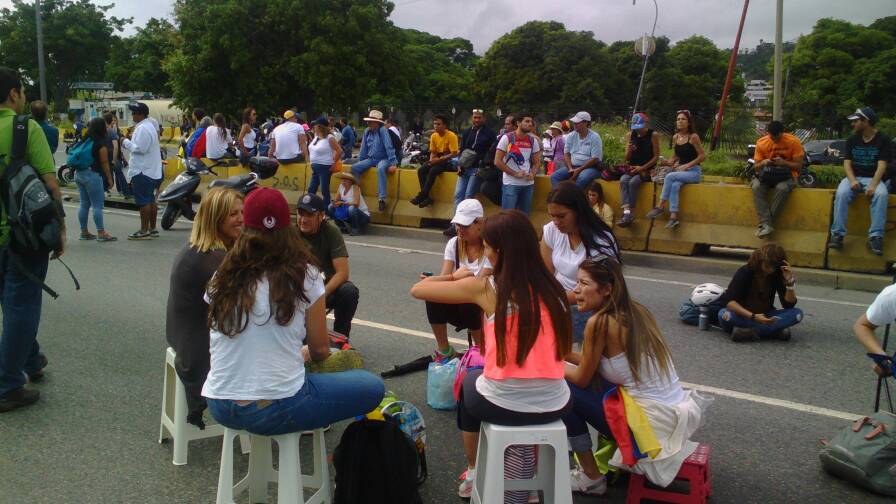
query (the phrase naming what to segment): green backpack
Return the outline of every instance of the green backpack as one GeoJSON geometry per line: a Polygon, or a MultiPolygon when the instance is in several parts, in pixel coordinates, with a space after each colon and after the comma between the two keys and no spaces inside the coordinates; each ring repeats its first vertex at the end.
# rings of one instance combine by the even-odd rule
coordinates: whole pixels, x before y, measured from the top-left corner
{"type": "Polygon", "coordinates": [[[884,495],[896,496],[896,415],[889,412],[879,411],[871,416],[860,419],[838,433],[826,443],[819,456],[824,469],[831,474],[884,495]]]}

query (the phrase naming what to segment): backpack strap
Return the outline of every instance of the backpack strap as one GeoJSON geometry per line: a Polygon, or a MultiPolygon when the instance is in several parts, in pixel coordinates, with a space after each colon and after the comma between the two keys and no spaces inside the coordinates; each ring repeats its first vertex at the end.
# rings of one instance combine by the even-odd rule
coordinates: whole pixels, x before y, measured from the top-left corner
{"type": "Polygon", "coordinates": [[[11,153],[11,159],[13,166],[17,163],[24,163],[26,158],[28,137],[29,116],[25,115],[17,115],[14,120],[13,129],[13,137],[11,153]]]}

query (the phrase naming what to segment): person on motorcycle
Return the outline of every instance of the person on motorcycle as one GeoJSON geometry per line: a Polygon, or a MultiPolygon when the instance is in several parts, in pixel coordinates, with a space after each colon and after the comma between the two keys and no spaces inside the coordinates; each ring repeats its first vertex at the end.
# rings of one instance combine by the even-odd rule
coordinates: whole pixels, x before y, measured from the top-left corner
{"type": "Polygon", "coordinates": [[[771,224],[780,211],[789,194],[797,184],[796,180],[804,158],[804,150],[798,138],[791,134],[784,132],[784,124],[780,121],[771,121],[766,128],[767,135],[757,141],[754,155],[756,176],[752,182],[752,190],[759,223],[756,236],[763,239],[775,231],[771,224]]]}
{"type": "Polygon", "coordinates": [[[456,166],[456,158],[459,152],[458,139],[455,133],[447,129],[447,118],[440,114],[435,114],[433,121],[434,132],[430,137],[430,159],[419,168],[417,174],[421,189],[419,193],[409,202],[422,208],[432,205],[434,201],[430,198],[429,194],[436,180],[441,173],[453,170],[456,166]]]}

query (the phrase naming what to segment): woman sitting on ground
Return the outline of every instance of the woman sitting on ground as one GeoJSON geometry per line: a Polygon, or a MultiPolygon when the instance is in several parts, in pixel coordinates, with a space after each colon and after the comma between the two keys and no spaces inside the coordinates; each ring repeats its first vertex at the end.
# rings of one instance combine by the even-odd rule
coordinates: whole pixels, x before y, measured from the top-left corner
{"type": "Polygon", "coordinates": [[[305,373],[306,356],[316,362],[323,362],[330,355],[326,325],[324,286],[319,270],[315,267],[296,226],[291,225],[289,205],[281,192],[268,188],[259,188],[250,193],[244,204],[244,230],[224,259],[208,287],[211,367],[202,391],[212,415],[223,426],[268,436],[317,429],[337,421],[368,413],[381,402],[385,391],[383,383],[378,377],[360,369],[331,373],[305,373]],[[301,350],[307,337],[308,352],[301,350]]]}
{"type": "Polygon", "coordinates": [[[208,282],[242,231],[242,220],[243,195],[231,189],[223,188],[212,188],[202,199],[194,221],[190,239],[175,258],[171,273],[166,318],[166,339],[170,347],[176,352],[175,369],[185,388],[188,412],[187,422],[203,427],[202,415],[207,403],[200,393],[210,367],[209,355],[208,305],[204,298],[208,282]]]}
{"type": "Polygon", "coordinates": [[[663,214],[668,202],[670,214],[670,218],[665,227],[672,230],[680,224],[678,217],[679,207],[679,195],[682,185],[700,183],[702,173],[700,163],[706,158],[699,136],[695,131],[691,114],[686,110],[682,110],[677,113],[676,120],[676,131],[671,140],[674,151],[673,158],[659,162],[659,166],[670,166],[675,169],[664,177],[663,187],[659,205],[647,214],[648,218],[655,219],[663,214]]]}
{"type": "Polygon", "coordinates": [[[353,236],[360,235],[370,221],[370,212],[362,193],[362,189],[356,178],[352,173],[344,172],[335,173],[335,178],[340,179],[340,183],[337,187],[336,197],[328,207],[327,213],[343,232],[347,232],[353,236]]]}
{"type": "Polygon", "coordinates": [[[718,317],[720,325],[731,334],[732,340],[736,342],[750,341],[762,338],[771,338],[786,341],[791,338],[791,327],[802,321],[803,312],[796,307],[795,278],[783,247],[774,243],[767,243],[752,253],[746,265],[738,269],[720,300],[725,307],[719,310],[718,317]],[[783,309],[775,309],[774,298],[777,294],[783,309]]]}
{"type": "MultiPolygon", "coordinates": [[[[485,277],[492,274],[492,267],[485,253],[481,234],[484,211],[480,202],[475,199],[466,199],[460,203],[451,222],[456,227],[457,235],[449,240],[446,246],[441,271],[438,276],[421,275],[420,280],[426,282],[455,281],[470,277],[485,277]]],[[[482,309],[474,303],[460,304],[449,304],[426,301],[427,316],[437,343],[437,349],[432,360],[439,362],[449,361],[457,355],[456,350],[449,344],[447,325],[450,324],[460,330],[465,329],[470,331],[474,342],[481,347],[482,335],[482,309]]]]}
{"type": "MultiPolygon", "coordinates": [[[[569,389],[563,378],[563,359],[569,352],[571,344],[570,318],[564,290],[539,259],[536,233],[527,217],[516,210],[501,212],[485,220],[482,237],[485,255],[494,267],[494,276],[469,277],[456,281],[420,281],[410,291],[415,298],[438,303],[453,304],[476,303],[485,313],[483,330],[485,370],[469,372],[464,380],[457,415],[458,426],[463,433],[463,443],[468,466],[459,489],[460,498],[470,497],[475,479],[476,457],[480,426],[483,421],[501,425],[529,425],[550,423],[563,417],[570,408],[569,389]]],[[[513,461],[505,465],[507,478],[531,478],[534,473],[535,457],[534,446],[509,447],[507,457],[513,461]]],[[[530,495],[528,491],[505,492],[505,503],[525,503],[530,495]]]]}
{"type": "Polygon", "coordinates": [[[579,269],[575,295],[579,310],[595,313],[587,322],[583,353],[572,352],[568,357],[566,375],[573,398],[573,408],[564,418],[571,448],[577,455],[581,468],[572,469],[572,491],[600,496],[606,491],[606,481],[598,469],[593,454],[591,439],[586,424],[590,424],[607,437],[613,437],[604,414],[603,401],[604,392],[594,385],[603,381],[621,386],[644,411],[660,446],[659,454],[654,458],[643,458],[632,467],[622,465],[622,454],[618,449],[609,463],[645,475],[653,483],[664,487],[669,485],[680,469],[683,462],[699,445],[689,439],[703,423],[703,412],[709,400],[692,391],[683,391],[671,358],[671,352],[652,314],[642,305],[631,299],[619,263],[607,256],[583,262],[579,269]]]}
{"type": "Polygon", "coordinates": [[[612,207],[605,202],[603,188],[599,181],[595,180],[589,186],[587,192],[587,199],[593,210],[608,227],[612,229],[614,225],[614,213],[612,207]]]}

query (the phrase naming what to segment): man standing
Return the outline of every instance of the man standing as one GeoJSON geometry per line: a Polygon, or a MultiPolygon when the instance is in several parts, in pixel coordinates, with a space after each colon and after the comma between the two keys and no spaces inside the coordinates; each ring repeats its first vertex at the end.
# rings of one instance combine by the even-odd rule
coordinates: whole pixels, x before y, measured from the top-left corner
{"type": "Polygon", "coordinates": [[[270,151],[276,159],[285,164],[298,162],[300,154],[302,155],[304,160],[309,160],[308,149],[305,130],[303,126],[299,124],[297,114],[292,110],[287,110],[283,115],[285,121],[273,130],[270,151]]]}
{"type": "Polygon", "coordinates": [[[141,228],[128,236],[128,240],[145,240],[159,236],[156,226],[156,220],[158,209],[156,202],[156,192],[163,179],[162,163],[159,139],[159,132],[155,122],[150,119],[148,106],[141,102],[129,105],[133,121],[137,124],[122,142],[122,147],[130,152],[129,167],[129,174],[135,202],[139,209],[141,224],[141,228]]]}
{"type": "Polygon", "coordinates": [[[362,138],[359,162],[352,164],[352,172],[359,181],[363,173],[374,166],[377,166],[378,184],[378,211],[383,212],[386,208],[386,204],[388,175],[397,169],[397,155],[387,129],[383,127],[384,123],[382,111],[371,110],[368,117],[364,117],[367,127],[362,138]]]}
{"type": "Polygon", "coordinates": [[[551,178],[552,187],[567,179],[575,181],[578,186],[584,190],[588,187],[593,180],[599,176],[599,165],[603,156],[602,138],[598,134],[590,129],[591,117],[588,112],[580,111],[570,119],[574,126],[574,132],[568,135],[565,141],[564,154],[565,168],[556,169],[551,178]]]}
{"type": "Polygon", "coordinates": [[[889,185],[889,181],[884,181],[888,163],[892,161],[891,139],[878,131],[874,126],[878,120],[872,108],[866,107],[857,110],[849,116],[854,134],[847,139],[843,165],[846,176],[840,183],[836,192],[831,237],[828,248],[842,250],[848,215],[848,206],[861,191],[871,200],[870,210],[871,225],[868,231],[867,247],[874,255],[882,255],[883,237],[887,214],[889,185]]]}
{"type": "MultiPolygon", "coordinates": [[[[4,210],[0,216],[0,297],[3,314],[2,336],[0,336],[0,412],[7,412],[36,402],[39,398],[39,391],[25,388],[26,378],[32,382],[41,381],[48,360],[41,351],[37,339],[42,303],[42,285],[27,276],[43,281],[46,276],[49,258],[46,254],[17,256],[18,266],[10,266],[7,247],[10,237],[10,230],[4,210]]],[[[0,67],[0,157],[0,173],[7,168],[11,160],[14,116],[23,112],[27,101],[19,73],[7,67],[0,67]]],[[[57,205],[61,209],[61,197],[56,178],[52,153],[40,126],[37,122],[29,120],[24,161],[34,168],[50,191],[57,205]]],[[[52,255],[53,259],[63,255],[65,243],[64,220],[58,249],[52,255]]]]}
{"type": "Polygon", "coordinates": [[[357,308],[359,297],[359,290],[349,279],[349,269],[348,254],[342,234],[336,226],[326,218],[326,207],[322,198],[315,194],[304,194],[297,203],[297,221],[300,232],[318,263],[325,277],[326,308],[334,311],[334,330],[348,337],[351,330],[351,323],[357,308]]]}
{"type": "Polygon", "coordinates": [[[480,179],[477,174],[489,150],[494,143],[496,134],[485,123],[484,109],[473,109],[472,114],[472,126],[463,132],[460,148],[461,156],[461,162],[458,167],[458,180],[454,196],[455,207],[465,199],[472,199],[478,191],[480,179]],[[464,152],[471,151],[476,152],[470,167],[466,168],[461,164],[465,161],[464,152]]]}
{"type": "Polygon", "coordinates": [[[454,158],[459,154],[458,139],[456,134],[447,129],[447,119],[444,115],[436,114],[433,121],[434,132],[430,137],[430,156],[429,161],[423,164],[417,171],[418,178],[421,189],[417,195],[410,200],[411,204],[424,208],[434,203],[429,194],[436,180],[441,173],[455,169],[455,163],[454,158]]]}
{"type": "Polygon", "coordinates": [[[784,132],[784,124],[780,121],[771,121],[766,128],[767,135],[761,138],[757,142],[754,154],[756,176],[752,182],[752,188],[754,203],[760,221],[755,235],[762,239],[774,232],[772,224],[790,193],[796,185],[796,180],[803,163],[804,151],[799,139],[792,135],[784,132]]]}
{"type": "Polygon", "coordinates": [[[46,104],[39,100],[37,100],[32,102],[30,107],[32,118],[38,123],[45,134],[50,150],[51,154],[55,154],[58,147],[59,139],[59,130],[50,124],[47,119],[48,115],[48,108],[46,104]]]}
{"type": "Polygon", "coordinates": [[[341,132],[342,138],[340,142],[343,152],[343,160],[351,159],[356,141],[356,135],[351,125],[346,121],[340,121],[341,132]]]}
{"type": "Polygon", "coordinates": [[[516,130],[509,132],[501,137],[498,143],[494,160],[495,166],[503,172],[502,209],[517,209],[528,215],[530,211],[534,192],[534,182],[537,172],[541,166],[540,142],[537,137],[531,133],[534,128],[534,117],[530,114],[518,114],[512,119],[516,130]]]}

